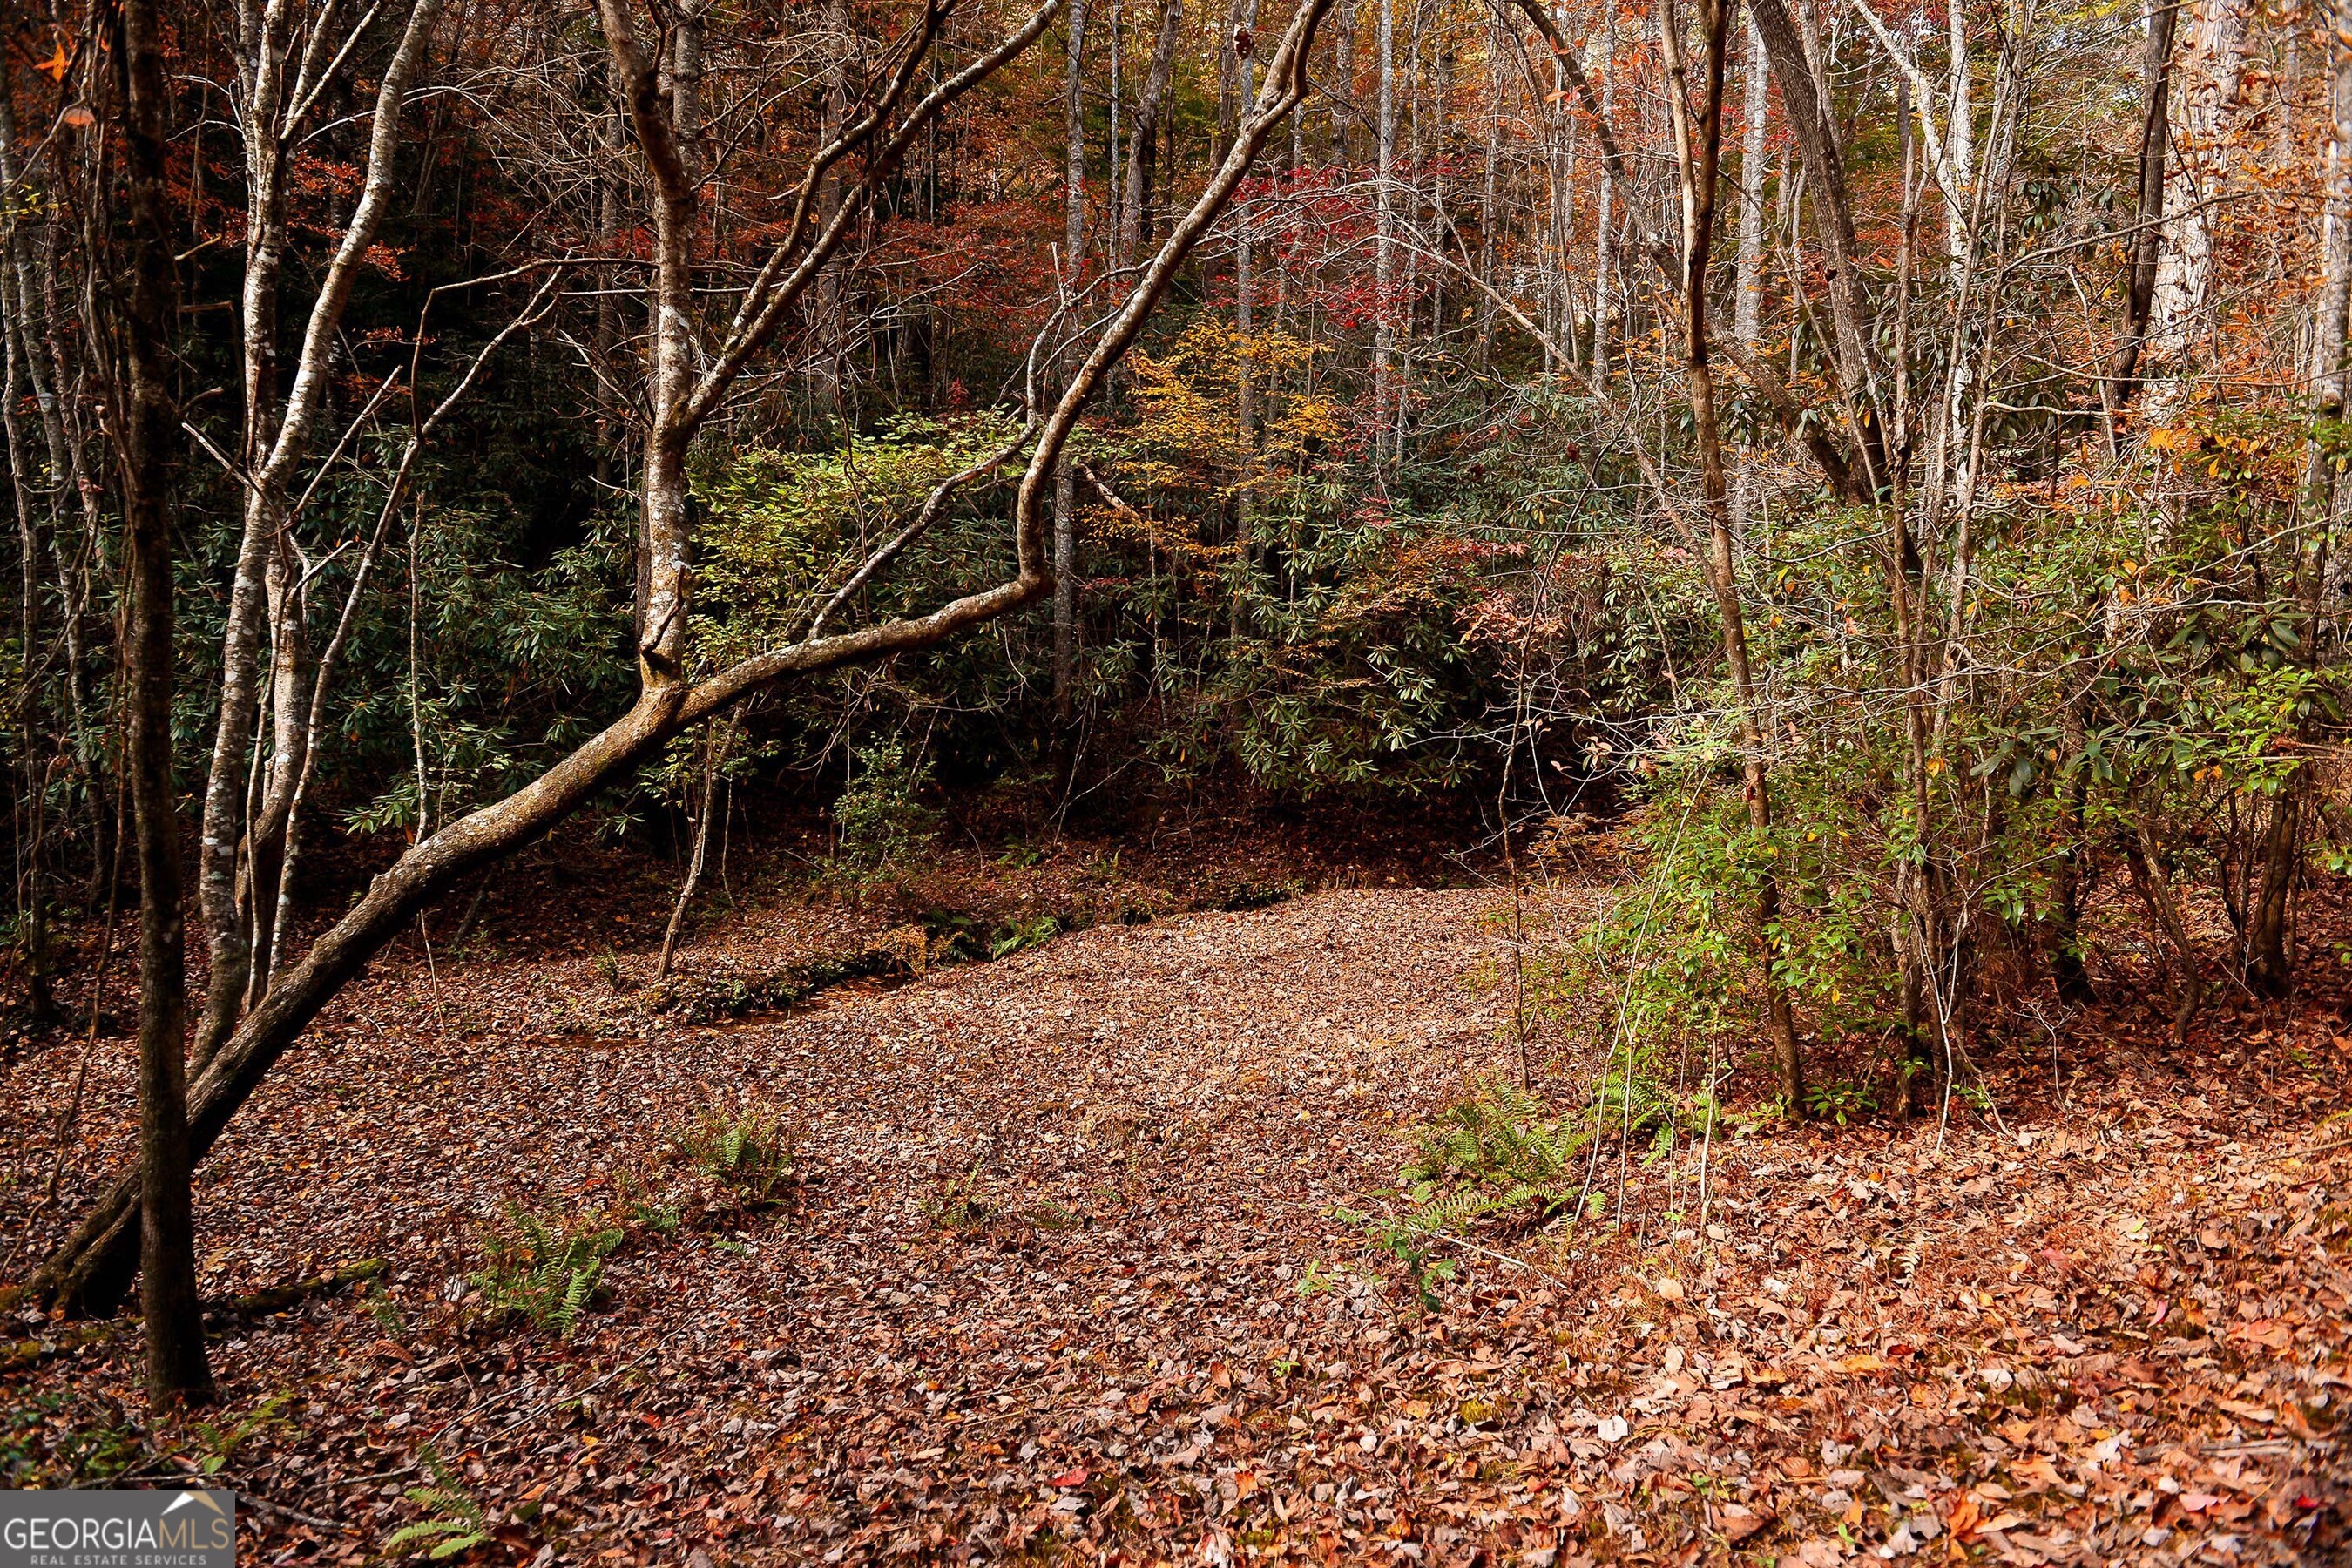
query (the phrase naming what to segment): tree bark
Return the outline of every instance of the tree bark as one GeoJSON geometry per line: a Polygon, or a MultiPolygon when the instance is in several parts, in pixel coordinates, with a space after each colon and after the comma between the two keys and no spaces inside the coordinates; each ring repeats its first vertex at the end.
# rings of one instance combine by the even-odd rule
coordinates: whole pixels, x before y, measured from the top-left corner
{"type": "Polygon", "coordinates": [[[1162,0],[1158,34],[1133,121],[1118,221],[1118,264],[1123,271],[1131,264],[1149,237],[1146,210],[1150,193],[1150,170],[1172,77],[1174,58],[1182,23],[1182,0],[1162,0]]]}
{"type": "MultiPolygon", "coordinates": [[[[313,427],[325,402],[336,342],[350,293],[390,204],[395,179],[403,100],[422,67],[441,0],[415,0],[378,88],[362,189],[311,303],[290,389],[279,400],[277,340],[286,243],[286,201],[291,147],[323,84],[314,78],[332,35],[323,27],[298,52],[290,5],[274,4],[260,12],[238,44],[247,100],[242,125],[247,157],[247,257],[241,299],[245,394],[243,437],[238,457],[244,482],[244,526],[223,637],[221,698],[204,808],[200,886],[210,969],[194,1056],[200,1067],[225,1042],[244,1010],[253,977],[254,908],[275,902],[277,888],[259,890],[253,877],[238,877],[248,827],[268,827],[273,866],[284,821],[247,824],[252,753],[260,695],[258,653],[273,568],[291,549],[288,500],[294,470],[307,458],[313,427]]],[[[289,792],[299,767],[281,771],[289,792]]]]}
{"type": "Polygon", "coordinates": [[[1388,452],[1388,433],[1393,422],[1389,413],[1392,393],[1394,334],[1391,295],[1394,285],[1395,225],[1392,178],[1395,157],[1396,116],[1394,98],[1393,0],[1377,0],[1377,111],[1373,378],[1373,458],[1376,470],[1382,466],[1388,452]]]}
{"type": "Polygon", "coordinates": [[[123,387],[120,458],[131,603],[127,671],[129,760],[141,874],[139,1049],[142,1300],[150,1397],[158,1405],[210,1402],[214,1392],[196,1283],[185,1081],[184,939],[181,909],[178,819],[172,777],[171,722],[173,679],[172,529],[165,485],[177,428],[164,376],[172,349],[174,284],[166,203],[164,83],[151,0],[122,0],[121,41],[123,64],[125,190],[134,261],[121,322],[123,387]]]}
{"type": "MultiPolygon", "coordinates": [[[[2329,138],[2323,163],[2322,285],[2315,313],[2309,382],[2315,422],[2342,419],[2347,404],[2347,316],[2352,316],[2352,0],[2337,0],[2331,31],[2329,138]]],[[[2293,897],[2301,879],[2305,811],[2313,785],[2307,761],[2284,782],[2273,800],[2261,854],[2262,875],[2247,933],[2246,979],[2258,993],[2285,997],[2293,985],[2293,897]]],[[[2341,479],[2336,462],[2320,441],[2309,442],[2298,520],[2303,533],[2297,546],[2298,659],[2309,670],[2318,668],[2328,546],[2341,479]]],[[[2297,724],[2297,742],[2309,741],[2312,726],[2307,716],[2297,724]]]]}
{"type": "Polygon", "coordinates": [[[2166,100],[2172,149],[2147,350],[2158,364],[2151,418],[2168,419],[2187,395],[2186,372],[2197,343],[2213,321],[2212,275],[2215,252],[2214,217],[2207,206],[2228,188],[2236,153],[2233,121],[2244,71],[2251,0],[2196,0],[2191,14],[2183,69],[2166,100]]]}
{"type": "Polygon", "coordinates": [[[2101,390],[2110,424],[2129,401],[2148,327],[2157,282],[2164,211],[2169,121],[2168,105],[2170,61],[2177,13],[2176,0],[2149,0],[2146,24],[2147,37],[2143,69],[2143,98],[2135,223],[2131,244],[2124,323],[2101,390]]]}
{"type": "MultiPolygon", "coordinates": [[[[1065,102],[1066,161],[1064,266],[1067,296],[1075,300],[1082,285],[1086,219],[1083,68],[1087,17],[1086,0],[1071,0],[1066,10],[1067,42],[1065,102]]],[[[1053,555],[1055,584],[1053,595],[1051,677],[1053,702],[1057,723],[1069,721],[1076,648],[1076,507],[1075,476],[1066,468],[1056,476],[1054,506],[1053,555]]]]}
{"type": "Polygon", "coordinates": [[[1832,359],[1842,392],[1851,405],[1855,441],[1867,484],[1874,493],[1888,482],[1881,424],[1871,404],[1874,379],[1854,259],[1856,247],[1852,201],[1834,119],[1820,92],[1811,58],[1782,0],[1750,0],[1750,14],[1781,90],[1782,106],[1811,186],[1818,237],[1822,248],[1833,326],[1832,359]]]}

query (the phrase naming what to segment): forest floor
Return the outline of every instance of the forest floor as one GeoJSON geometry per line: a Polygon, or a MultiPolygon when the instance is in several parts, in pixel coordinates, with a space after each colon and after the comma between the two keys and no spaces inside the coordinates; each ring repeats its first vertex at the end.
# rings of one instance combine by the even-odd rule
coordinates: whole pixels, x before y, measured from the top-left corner
{"type": "MultiPolygon", "coordinates": [[[[682,963],[696,984],[646,996],[658,900],[593,898],[545,880],[484,912],[473,952],[387,957],[290,1058],[202,1173],[198,1213],[224,1403],[201,1421],[145,1413],[133,1322],[79,1327],[16,1312],[0,1384],[0,1480],[56,1486],[205,1475],[245,1494],[248,1562],[383,1562],[476,1535],[478,1560],[578,1563],[923,1561],[1489,1563],[2275,1563],[2345,1560],[2352,1476],[2336,1433],[2352,1390],[2352,1142],[2333,1128],[2352,1047],[2338,1018],[2217,1020],[2189,1053],[2125,1018],[2075,1030],[2062,1049],[1993,1068],[1994,1111],[1727,1135],[1609,1173],[1601,1219],[1432,1241],[1416,1281],[1379,1224],[1414,1131],[1486,1074],[1512,1072],[1510,900],[1389,864],[1297,871],[1203,857],[1191,891],[1068,851],[990,874],[970,942],[1019,950],[887,985],[812,960],[841,948],[842,904],[784,899],[708,921],[682,963]],[[560,1265],[545,1325],[495,1312],[484,1245],[520,1209],[614,1248],[570,1319],[560,1265]],[[707,1110],[766,1106],[790,1128],[790,1165],[722,1183],[679,1152],[707,1110]],[[1032,913],[1091,900],[1103,923],[1047,939],[1032,913]],[[380,1262],[381,1273],[290,1299],[262,1290],[380,1262]]],[[[1,1093],[0,1278],[22,1276],[134,1122],[121,1042],[16,1041],[1,1093]],[[54,1203],[43,1201],[57,1113],[88,1065],[82,1113],[54,1203]]],[[[953,939],[915,890],[854,902],[867,931],[922,952],[953,939]]],[[[1605,875],[1537,900],[1542,920],[1570,926],[1607,893],[1605,875]]],[[[1541,1037],[1538,1060],[1592,1066],[1605,1041],[1541,1037]]]]}

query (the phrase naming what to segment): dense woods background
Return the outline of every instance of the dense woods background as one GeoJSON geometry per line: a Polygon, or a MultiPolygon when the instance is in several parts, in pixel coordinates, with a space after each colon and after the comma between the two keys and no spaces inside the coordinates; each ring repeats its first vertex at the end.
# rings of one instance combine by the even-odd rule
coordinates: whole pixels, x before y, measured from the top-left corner
{"type": "Polygon", "coordinates": [[[1582,876],[1600,834],[1640,872],[1574,931],[1512,926],[1512,1069],[1423,1173],[1426,1204],[1496,1156],[1477,1119],[1555,1137],[1587,1110],[1671,1143],[1737,1102],[1751,1123],[1965,1110],[1992,1062],[2053,1050],[2073,1020],[2153,1009],[2177,1043],[2216,1009],[2285,1016],[2347,962],[2325,893],[2352,863],[2343,789],[2347,301],[2352,288],[2352,10],[2295,0],[2073,5],[2044,0],[1322,0],[1290,14],[1200,0],[814,0],[811,5],[131,0],[12,13],[0,79],[0,403],[14,612],[1,668],[13,876],[5,952],[18,1036],[94,1024],[107,966],[141,952],[143,1157],[19,1269],[33,1301],[100,1312],[125,1300],[143,1240],[159,1389],[204,1390],[202,1340],[173,1373],[155,1269],[193,1277],[185,1175],[336,993],[392,942],[467,924],[507,858],[555,828],[663,853],[679,875],[655,979],[668,973],[717,842],[790,810],[823,811],[824,876],[866,886],[920,862],[950,809],[1042,840],[1074,826],[1113,837],[1171,801],[1276,804],[1336,821],[1412,799],[1477,825],[1478,854],[1514,891],[1582,876]],[[1538,1037],[1607,995],[1601,1066],[1552,1078],[1538,1037]]]}

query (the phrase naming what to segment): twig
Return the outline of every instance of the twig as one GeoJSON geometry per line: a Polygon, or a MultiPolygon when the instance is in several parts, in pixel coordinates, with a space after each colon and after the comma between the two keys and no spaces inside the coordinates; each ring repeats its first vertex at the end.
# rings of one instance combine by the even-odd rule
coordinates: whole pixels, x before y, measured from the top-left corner
{"type": "Polygon", "coordinates": [[[236,1494],[238,1503],[248,1504],[265,1513],[291,1520],[297,1522],[344,1534],[362,1534],[359,1527],[330,1520],[277,1503],[249,1492],[239,1490],[236,1494]]]}

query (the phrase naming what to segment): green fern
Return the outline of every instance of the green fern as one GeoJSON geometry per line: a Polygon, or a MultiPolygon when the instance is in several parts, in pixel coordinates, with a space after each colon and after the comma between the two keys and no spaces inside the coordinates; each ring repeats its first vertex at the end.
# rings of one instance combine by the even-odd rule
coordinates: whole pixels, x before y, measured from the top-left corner
{"type": "Polygon", "coordinates": [[[779,1110],[748,1101],[739,1106],[710,1106],[674,1138],[680,1153],[691,1163],[754,1203],[768,1203],[794,1178],[794,1139],[789,1122],[779,1110]]]}
{"type": "Polygon", "coordinates": [[[625,1233],[583,1215],[551,1220],[509,1205],[506,1229],[491,1234],[486,1246],[487,1266],[470,1280],[484,1294],[483,1311],[495,1319],[524,1319],[536,1327],[569,1339],[600,1291],[605,1258],[621,1245],[625,1233]]]}
{"type": "Polygon", "coordinates": [[[490,1541],[490,1526],[484,1510],[459,1480],[428,1447],[421,1458],[433,1481],[406,1490],[407,1499],[432,1517],[394,1531],[384,1539],[383,1551],[394,1553],[431,1543],[425,1555],[435,1561],[445,1560],[490,1541]]]}

